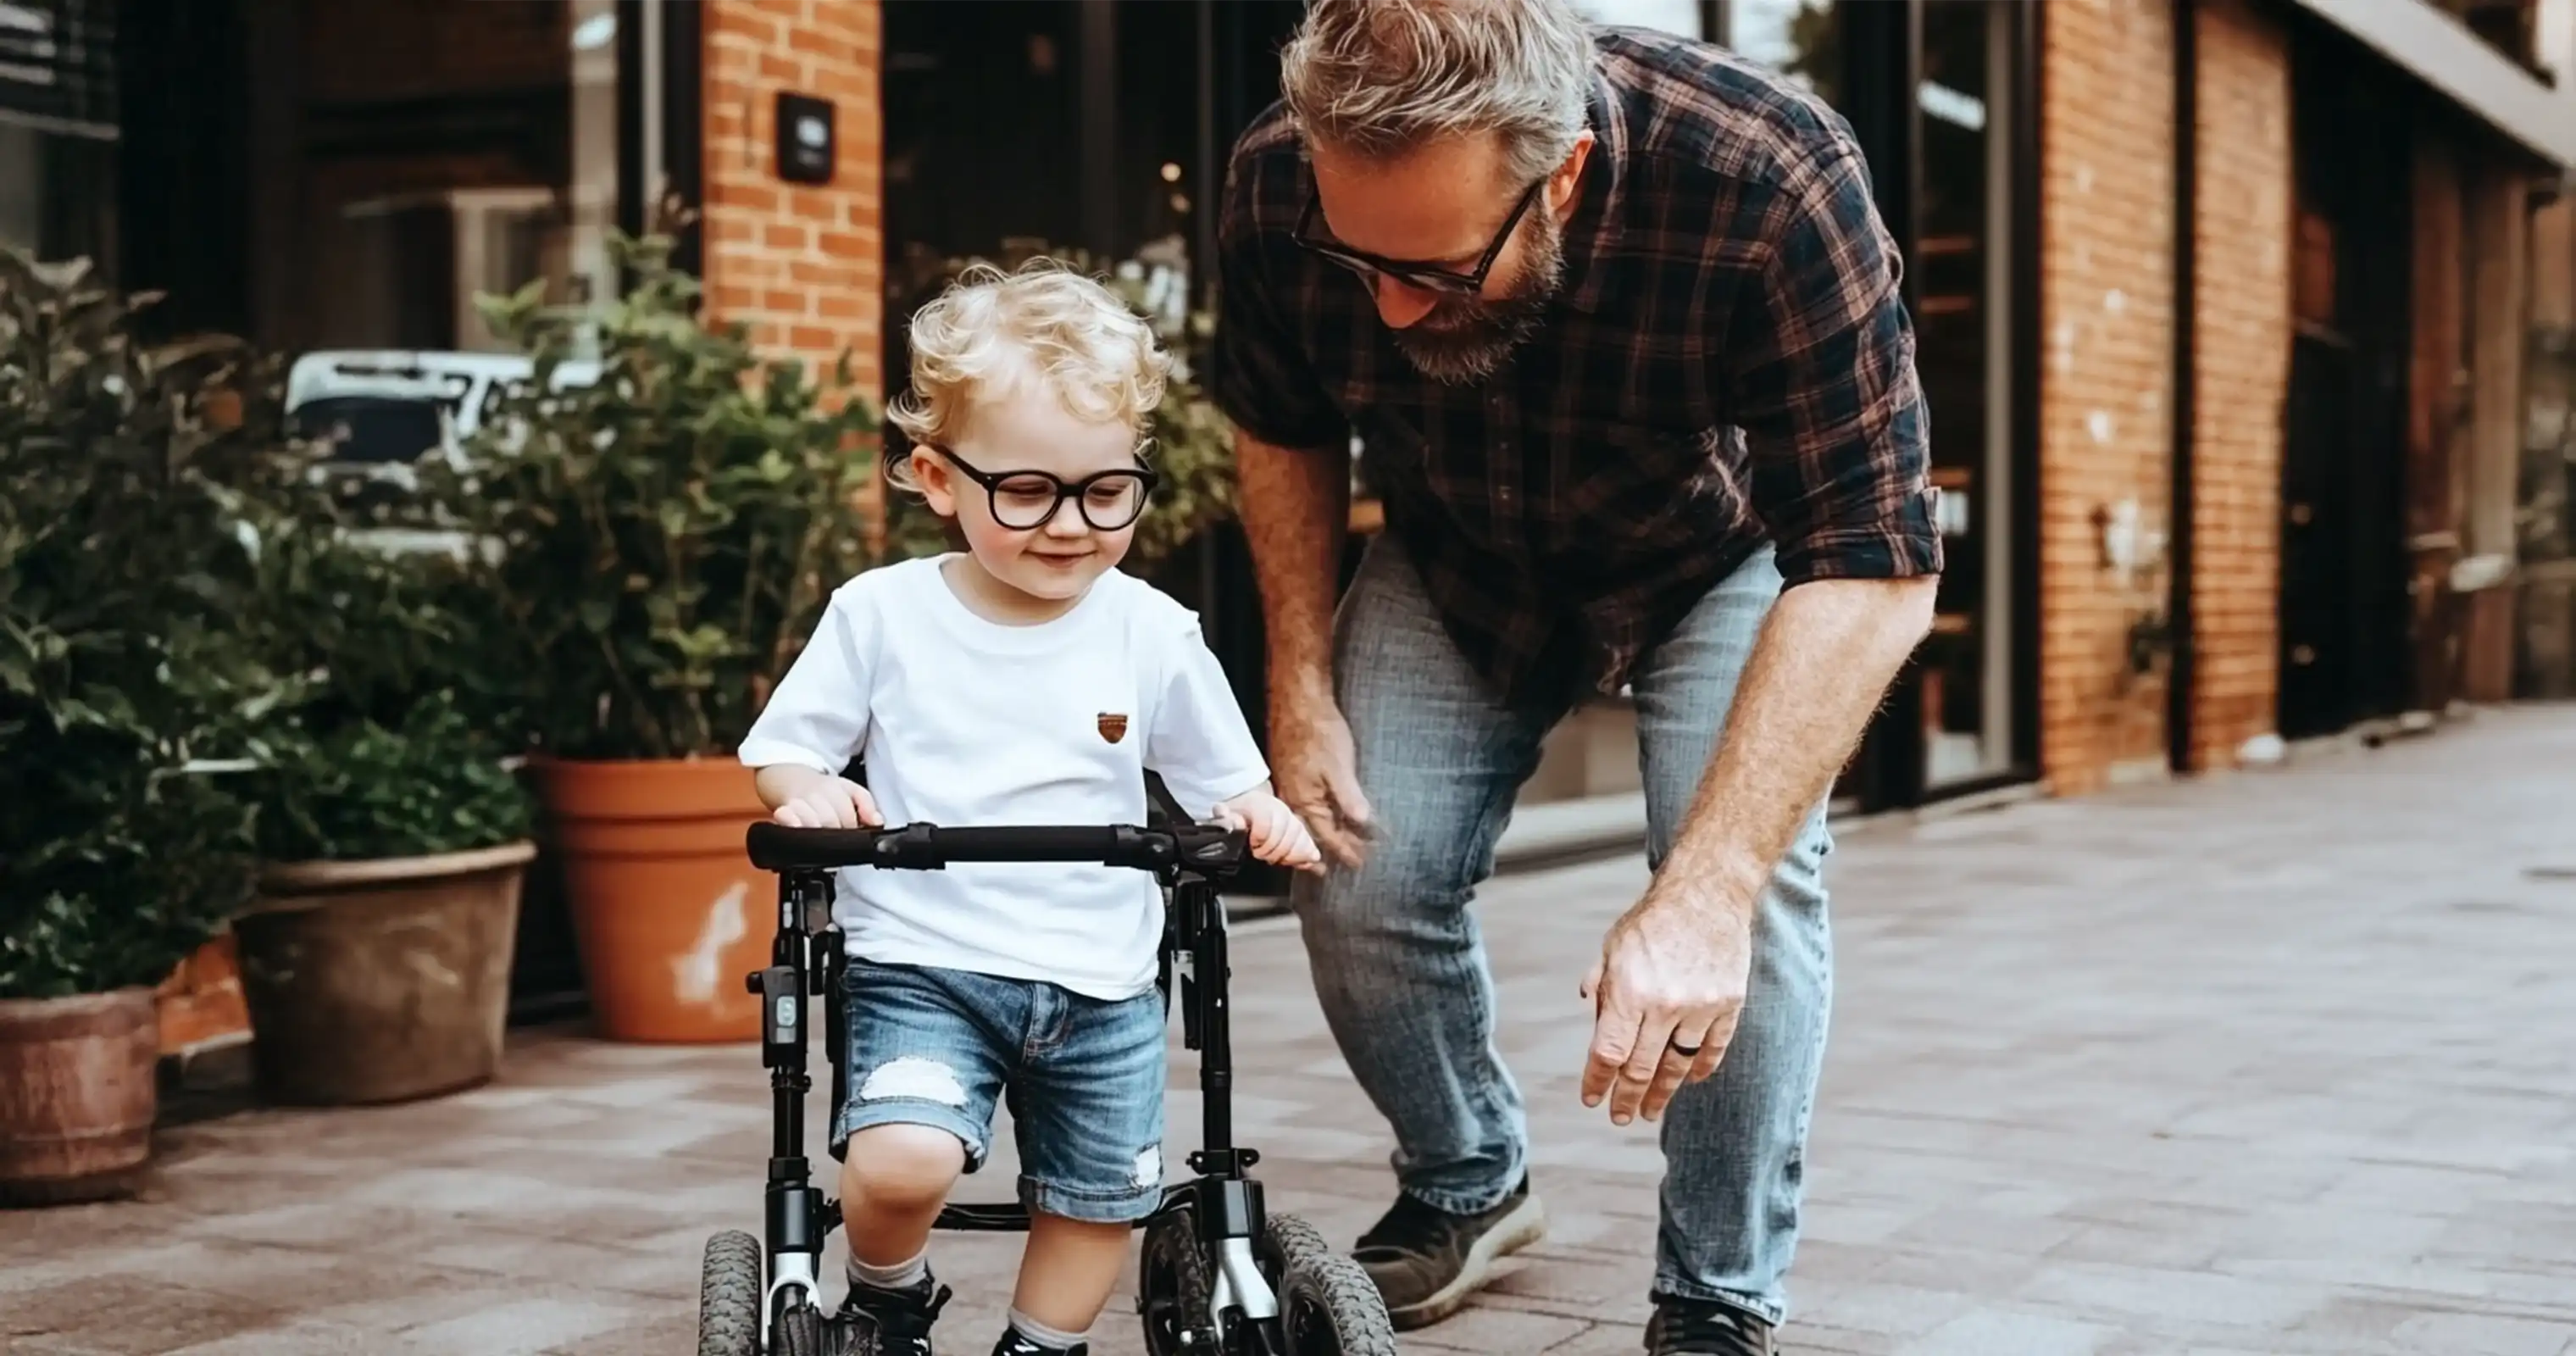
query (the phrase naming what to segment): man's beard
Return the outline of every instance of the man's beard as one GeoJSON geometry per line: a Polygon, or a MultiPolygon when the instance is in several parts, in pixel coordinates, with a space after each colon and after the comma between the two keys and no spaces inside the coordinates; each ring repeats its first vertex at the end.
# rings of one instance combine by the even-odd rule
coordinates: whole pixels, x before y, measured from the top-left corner
{"type": "Polygon", "coordinates": [[[1429,315],[1414,325],[1393,332],[1394,341],[1405,358],[1422,376],[1447,385],[1470,385],[1485,380],[1535,329],[1561,284],[1564,260],[1561,222],[1543,212],[1533,215],[1524,266],[1505,295],[1497,299],[1444,297],[1429,315]]]}

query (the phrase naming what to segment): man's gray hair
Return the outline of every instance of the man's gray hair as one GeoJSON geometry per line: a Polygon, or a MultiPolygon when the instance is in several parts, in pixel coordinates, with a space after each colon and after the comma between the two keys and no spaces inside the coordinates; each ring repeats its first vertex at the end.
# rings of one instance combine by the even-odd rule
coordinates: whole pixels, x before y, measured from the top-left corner
{"type": "Polygon", "coordinates": [[[1496,134],[1516,179],[1533,180],[1562,164],[1588,120],[1586,99],[1594,55],[1591,26],[1569,0],[1314,0],[1282,56],[1282,90],[1288,109],[1308,138],[1371,160],[1389,159],[1450,135],[1496,134]]]}

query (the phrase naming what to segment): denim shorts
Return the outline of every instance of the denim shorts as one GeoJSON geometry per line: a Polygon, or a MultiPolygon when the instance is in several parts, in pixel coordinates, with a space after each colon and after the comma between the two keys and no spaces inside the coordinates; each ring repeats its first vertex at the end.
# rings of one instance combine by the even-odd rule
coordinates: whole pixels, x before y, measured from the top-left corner
{"type": "Polygon", "coordinates": [[[1008,1086],[1022,1171],[1018,1197],[1029,1210],[1089,1222],[1129,1223],[1155,1211],[1163,1197],[1162,1129],[1166,1077],[1167,1012],[1159,990],[1115,1002],[1095,999],[1046,983],[929,967],[880,965],[852,958],[845,973],[847,1100],[831,1130],[832,1149],[839,1155],[857,1130],[888,1123],[926,1125],[954,1133],[965,1147],[970,1174],[985,1165],[997,1103],[1008,1086]]]}

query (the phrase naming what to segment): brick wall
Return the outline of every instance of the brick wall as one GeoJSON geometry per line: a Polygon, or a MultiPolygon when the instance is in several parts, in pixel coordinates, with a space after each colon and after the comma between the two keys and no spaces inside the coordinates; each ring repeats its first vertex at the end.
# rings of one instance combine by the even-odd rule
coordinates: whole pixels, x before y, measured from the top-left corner
{"type": "Polygon", "coordinates": [[[2193,767],[2230,767],[2244,742],[2275,727],[2278,651],[2278,545],[2284,405],[2288,377],[2292,184],[2288,35],[2275,17],[2239,0],[2203,7],[2198,46],[2198,208],[2195,226],[2194,615],[2193,767]]]}
{"type": "Polygon", "coordinates": [[[2168,592],[2162,560],[2169,535],[2172,293],[2172,21],[2167,0],[2050,0],[2044,26],[2041,452],[2041,730],[2043,773],[2060,793],[2082,793],[2126,774],[2149,774],[2163,766],[2165,691],[2161,671],[2133,675],[2128,661],[2132,623],[2161,615],[2168,592]],[[2115,517],[2125,508],[2136,515],[2140,560],[2129,570],[2107,564],[2098,516],[2115,517]]]}
{"type": "Polygon", "coordinates": [[[846,348],[858,386],[874,400],[881,390],[882,278],[881,118],[878,77],[882,28],[878,0],[705,0],[704,278],[713,315],[748,323],[762,349],[826,372],[846,348]],[[775,173],[775,97],[782,90],[828,98],[836,104],[837,168],[832,183],[811,186],[786,182],[775,173]]]}

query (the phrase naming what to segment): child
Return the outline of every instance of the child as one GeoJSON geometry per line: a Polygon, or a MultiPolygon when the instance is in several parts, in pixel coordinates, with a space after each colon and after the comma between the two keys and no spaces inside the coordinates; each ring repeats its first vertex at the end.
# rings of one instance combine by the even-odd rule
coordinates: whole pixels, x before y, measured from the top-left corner
{"type": "MultiPolygon", "coordinates": [[[[978,267],[914,318],[911,389],[888,412],[916,446],[888,477],[960,527],[968,550],[875,568],[839,586],[808,645],[771,697],[739,753],[779,822],[800,827],[1145,823],[1148,767],[1189,813],[1243,827],[1259,859],[1312,870],[1320,860],[1305,826],[1270,792],[1267,768],[1190,611],[1117,568],[1153,481],[1138,452],[1170,366],[1147,326],[1100,284],[1044,262],[1012,274],[978,267]],[[865,788],[839,776],[857,755],[865,762],[865,788]]],[[[931,1322],[947,1297],[926,1266],[927,1237],[954,1181],[984,1163],[997,1095],[1012,1082],[1030,1232],[999,1356],[1079,1355],[1121,1272],[1133,1223],[1161,1202],[1166,1017],[1156,986],[1163,900],[1149,872],[1093,865],[962,863],[939,872],[848,870],[837,884],[836,919],[848,938],[848,1101],[831,1134],[846,1149],[840,1185],[852,1263],[842,1314],[892,1356],[929,1356],[931,1322]]]]}

